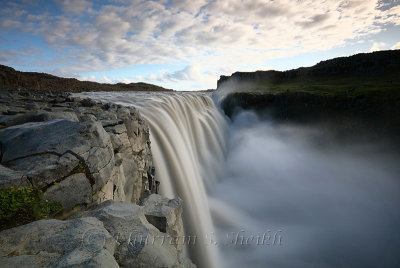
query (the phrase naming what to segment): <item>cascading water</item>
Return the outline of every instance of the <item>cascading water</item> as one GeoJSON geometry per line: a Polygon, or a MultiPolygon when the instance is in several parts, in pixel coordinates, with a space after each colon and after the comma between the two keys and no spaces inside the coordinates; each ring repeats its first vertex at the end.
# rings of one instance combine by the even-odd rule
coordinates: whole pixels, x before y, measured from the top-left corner
{"type": "Polygon", "coordinates": [[[227,122],[216,108],[211,98],[204,94],[177,94],[131,93],[116,93],[87,93],[90,97],[119,104],[135,106],[146,120],[150,128],[151,149],[156,170],[156,179],[161,182],[160,189],[161,194],[170,198],[178,196],[184,200],[183,219],[185,232],[185,236],[196,237],[196,243],[187,245],[186,249],[194,263],[201,267],[219,267],[218,248],[212,245],[210,240],[215,233],[209,209],[207,194],[216,183],[217,179],[222,177],[224,170],[224,157],[227,128],[227,122]]]}
{"type": "Polygon", "coordinates": [[[400,260],[398,253],[400,246],[400,212],[398,208],[400,201],[400,171],[398,153],[377,144],[361,144],[356,141],[346,147],[331,140],[328,133],[318,127],[314,128],[283,124],[278,126],[262,120],[250,112],[241,112],[234,118],[229,127],[209,97],[203,94],[113,93],[88,93],[90,97],[137,107],[150,125],[152,149],[158,179],[161,183],[161,193],[169,197],[179,196],[184,199],[184,226],[186,235],[194,235],[203,240],[188,249],[191,257],[199,267],[398,267],[400,260]],[[215,234],[212,241],[206,237],[215,234]]]}

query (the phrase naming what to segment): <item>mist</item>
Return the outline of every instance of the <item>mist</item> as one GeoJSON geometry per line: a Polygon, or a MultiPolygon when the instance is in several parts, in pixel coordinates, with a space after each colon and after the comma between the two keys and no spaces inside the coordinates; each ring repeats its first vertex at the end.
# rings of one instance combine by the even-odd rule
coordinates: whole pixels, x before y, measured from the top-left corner
{"type": "Polygon", "coordinates": [[[241,112],[231,121],[226,164],[226,173],[216,186],[210,197],[210,205],[216,230],[216,241],[214,246],[219,247],[224,267],[398,267],[400,260],[398,252],[400,248],[400,177],[399,158],[397,154],[381,144],[370,144],[354,142],[342,144],[330,139],[331,135],[327,130],[317,126],[308,127],[285,124],[274,124],[265,120],[261,120],[252,112],[241,112]],[[262,238],[269,243],[261,243],[262,238]]]}

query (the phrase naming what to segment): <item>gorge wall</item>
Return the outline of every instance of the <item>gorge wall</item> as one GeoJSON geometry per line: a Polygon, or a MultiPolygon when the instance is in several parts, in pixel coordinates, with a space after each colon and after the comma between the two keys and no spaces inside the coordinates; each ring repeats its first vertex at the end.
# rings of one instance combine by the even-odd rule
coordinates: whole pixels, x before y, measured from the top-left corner
{"type": "Polygon", "coordinates": [[[399,142],[400,126],[400,50],[390,50],[337,58],[321,62],[311,67],[301,68],[282,72],[276,71],[237,72],[229,76],[221,76],[218,82],[218,88],[214,94],[220,99],[222,108],[229,117],[233,117],[240,109],[256,111],[260,115],[279,122],[287,122],[329,125],[342,136],[355,136],[373,138],[374,140],[388,138],[399,142]]]}

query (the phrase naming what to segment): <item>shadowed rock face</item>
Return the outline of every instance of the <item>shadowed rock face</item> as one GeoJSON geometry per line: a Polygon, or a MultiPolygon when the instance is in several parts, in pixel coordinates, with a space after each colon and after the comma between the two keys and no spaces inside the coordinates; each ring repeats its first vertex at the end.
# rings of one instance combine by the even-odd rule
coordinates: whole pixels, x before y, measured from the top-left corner
{"type": "Polygon", "coordinates": [[[225,97],[221,104],[226,115],[232,118],[241,110],[251,110],[256,112],[261,116],[272,120],[276,122],[287,122],[325,126],[344,138],[352,138],[356,137],[374,140],[389,140],[400,144],[400,102],[394,98],[392,99],[381,99],[379,100],[359,97],[357,98],[350,98],[343,96],[322,96],[306,93],[290,93],[290,92],[279,94],[239,92],[232,93],[225,97]]]}

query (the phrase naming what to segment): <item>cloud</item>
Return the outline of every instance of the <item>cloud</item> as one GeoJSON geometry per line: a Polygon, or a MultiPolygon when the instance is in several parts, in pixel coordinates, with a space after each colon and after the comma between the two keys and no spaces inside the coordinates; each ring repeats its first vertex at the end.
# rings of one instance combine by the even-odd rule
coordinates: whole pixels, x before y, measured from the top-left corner
{"type": "Polygon", "coordinates": [[[400,42],[398,42],[389,49],[393,50],[400,49],[400,42]]]}
{"type": "Polygon", "coordinates": [[[88,2],[90,1],[80,0],[55,0],[56,3],[60,5],[63,10],[68,13],[73,13],[77,14],[81,13],[85,11],[90,7],[92,6],[92,3],[88,2]]]}
{"type": "Polygon", "coordinates": [[[382,42],[374,42],[371,48],[370,47],[370,52],[378,51],[384,49],[386,47],[386,43],[382,42]]]}
{"type": "Polygon", "coordinates": [[[162,81],[171,81],[176,82],[174,81],[189,80],[200,80],[203,78],[199,68],[199,66],[194,65],[190,65],[181,70],[171,73],[167,73],[163,75],[160,79],[162,81]]]}
{"type": "Polygon", "coordinates": [[[113,83],[113,80],[108,77],[104,75],[103,78],[103,80],[107,83],[113,83]]]}
{"type": "Polygon", "coordinates": [[[323,5],[318,2],[307,0],[298,1],[284,0],[267,1],[261,0],[226,0],[222,1],[200,0],[173,0],[169,1],[121,0],[109,1],[105,4],[92,5],[88,0],[55,0],[64,13],[52,13],[45,9],[38,13],[39,2],[33,2],[28,5],[17,1],[7,3],[1,9],[0,36],[5,36],[6,30],[12,30],[17,33],[28,32],[41,38],[52,48],[57,62],[63,62],[63,66],[53,72],[74,74],[107,70],[142,64],[175,64],[184,62],[188,67],[180,71],[162,75],[156,74],[154,78],[168,81],[183,81],[188,79],[209,80],[206,71],[213,73],[215,81],[220,70],[238,70],[250,65],[262,65],[270,59],[303,53],[325,50],[345,45],[348,40],[358,40],[382,31],[388,25],[400,25],[400,3],[382,8],[379,0],[339,1],[335,0],[326,0],[323,5]]]}

